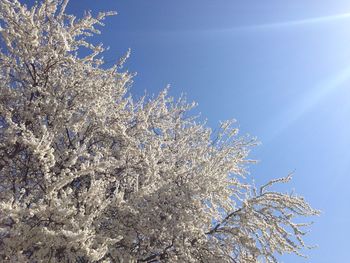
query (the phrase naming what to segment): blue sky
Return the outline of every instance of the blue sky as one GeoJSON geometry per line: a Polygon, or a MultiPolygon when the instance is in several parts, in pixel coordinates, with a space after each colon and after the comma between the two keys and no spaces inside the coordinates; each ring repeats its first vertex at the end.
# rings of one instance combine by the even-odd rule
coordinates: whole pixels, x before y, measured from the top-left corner
{"type": "Polygon", "coordinates": [[[236,118],[243,134],[248,133],[257,137],[263,143],[252,151],[252,158],[260,160],[259,164],[252,166],[250,170],[257,182],[264,182],[271,178],[284,176],[295,170],[294,180],[287,186],[306,198],[315,207],[322,210],[322,214],[316,221],[306,239],[308,243],[319,245],[317,249],[305,252],[311,257],[307,260],[289,256],[282,257],[282,262],[313,262],[317,263],[346,262],[348,258],[348,242],[350,234],[350,121],[350,1],[342,0],[254,0],[185,0],[172,1],[166,0],[83,0],[71,0],[68,10],[75,14],[82,14],[83,10],[91,10],[96,13],[101,10],[116,10],[120,15],[107,19],[102,35],[94,39],[110,47],[105,56],[107,61],[115,61],[130,47],[133,53],[126,66],[128,70],[138,73],[131,91],[138,96],[146,90],[150,93],[156,93],[171,83],[171,95],[178,96],[184,91],[190,101],[194,100],[199,103],[198,109],[209,121],[210,126],[215,127],[219,120],[236,118]]]}

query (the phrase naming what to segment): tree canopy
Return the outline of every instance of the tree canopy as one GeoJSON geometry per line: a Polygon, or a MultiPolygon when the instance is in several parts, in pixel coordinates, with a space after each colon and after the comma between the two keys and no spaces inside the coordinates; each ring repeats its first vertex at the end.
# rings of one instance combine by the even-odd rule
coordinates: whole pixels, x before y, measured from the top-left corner
{"type": "Polygon", "coordinates": [[[301,196],[271,191],[272,184],[289,182],[291,176],[271,181],[258,189],[246,179],[249,149],[256,143],[252,138],[238,136],[238,130],[232,121],[223,122],[218,132],[214,132],[202,121],[189,112],[195,105],[182,98],[175,100],[167,95],[167,88],[156,97],[136,100],[128,94],[134,76],[121,68],[129,52],[110,68],[106,67],[102,58],[103,46],[91,44],[87,38],[100,32],[97,28],[113,12],[101,13],[94,16],[89,12],[79,19],[64,12],[69,1],[47,0],[28,8],[16,0],[1,0],[0,11],[1,38],[0,67],[0,261],[5,262],[250,262],[277,262],[276,254],[299,253],[305,247],[302,228],[307,224],[295,223],[295,216],[310,216],[318,214],[301,196]],[[90,50],[89,55],[83,57],[79,52],[81,48],[90,50]]]}

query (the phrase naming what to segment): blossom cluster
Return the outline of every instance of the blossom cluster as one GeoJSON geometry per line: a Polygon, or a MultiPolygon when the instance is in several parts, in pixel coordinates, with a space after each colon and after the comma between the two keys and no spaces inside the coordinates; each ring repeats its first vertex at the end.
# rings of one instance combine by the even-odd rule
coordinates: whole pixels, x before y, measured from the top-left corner
{"type": "Polygon", "coordinates": [[[0,10],[1,40],[4,46],[0,53],[0,262],[247,262],[277,262],[276,253],[298,253],[304,246],[302,224],[293,223],[294,216],[306,216],[318,214],[301,197],[270,191],[271,184],[288,181],[290,177],[272,181],[258,190],[245,179],[248,153],[255,140],[239,136],[233,122],[224,122],[216,133],[189,112],[195,104],[188,103],[183,99],[175,100],[167,95],[167,88],[155,97],[135,100],[128,93],[134,75],[120,70],[129,52],[110,68],[106,68],[100,55],[104,46],[91,44],[87,39],[100,31],[96,28],[113,12],[101,13],[95,17],[89,12],[79,19],[64,12],[69,1],[45,0],[29,8],[15,0],[1,0],[0,10]],[[91,51],[83,58],[78,51],[83,48],[91,51]]]}

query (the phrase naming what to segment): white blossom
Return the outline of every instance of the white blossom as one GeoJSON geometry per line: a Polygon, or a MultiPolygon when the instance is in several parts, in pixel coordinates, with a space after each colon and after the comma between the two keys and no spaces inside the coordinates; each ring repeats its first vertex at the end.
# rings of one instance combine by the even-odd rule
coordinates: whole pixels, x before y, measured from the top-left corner
{"type": "Polygon", "coordinates": [[[299,253],[304,248],[302,224],[293,222],[295,216],[309,216],[319,214],[299,196],[270,191],[271,184],[287,182],[291,177],[270,181],[258,191],[246,178],[246,167],[251,161],[246,157],[256,140],[238,136],[238,131],[233,122],[224,122],[216,134],[196,117],[191,116],[190,111],[194,104],[189,104],[182,98],[177,101],[169,97],[165,88],[156,98],[135,100],[128,94],[133,74],[120,71],[130,52],[120,59],[115,66],[106,69],[101,58],[102,45],[95,46],[88,42],[88,37],[100,32],[96,27],[113,12],[101,13],[95,18],[90,12],[80,19],[65,13],[68,1],[46,0],[29,8],[15,0],[0,0],[1,39],[5,46],[0,54],[0,262],[277,262],[276,254],[299,253]],[[83,58],[78,54],[81,47],[90,49],[90,54],[83,58]]]}

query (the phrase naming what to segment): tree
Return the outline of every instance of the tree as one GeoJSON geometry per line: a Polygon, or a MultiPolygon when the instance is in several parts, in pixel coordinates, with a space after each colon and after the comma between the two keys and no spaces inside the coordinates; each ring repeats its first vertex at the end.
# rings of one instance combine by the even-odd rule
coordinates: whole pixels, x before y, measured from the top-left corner
{"type": "Polygon", "coordinates": [[[1,0],[0,12],[2,47],[0,57],[0,262],[263,262],[277,262],[276,253],[299,253],[304,246],[302,224],[293,222],[295,216],[318,215],[301,197],[272,191],[270,185],[289,181],[290,177],[274,180],[258,189],[245,179],[248,153],[255,140],[239,136],[233,122],[223,122],[216,134],[188,111],[194,106],[183,99],[173,100],[164,89],[156,98],[135,100],[127,94],[132,81],[132,74],[120,70],[128,54],[111,68],[106,68],[100,55],[103,50],[102,45],[92,45],[86,38],[100,32],[96,28],[106,17],[115,13],[99,13],[96,18],[87,12],[81,20],[64,12],[68,1],[46,0],[29,8],[15,0],[1,0]],[[89,49],[91,53],[84,57],[78,54],[82,47],[89,49]]]}

